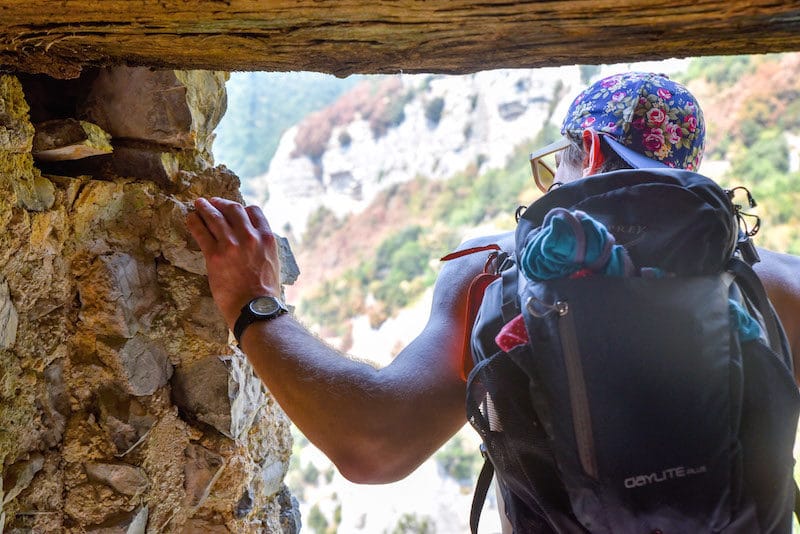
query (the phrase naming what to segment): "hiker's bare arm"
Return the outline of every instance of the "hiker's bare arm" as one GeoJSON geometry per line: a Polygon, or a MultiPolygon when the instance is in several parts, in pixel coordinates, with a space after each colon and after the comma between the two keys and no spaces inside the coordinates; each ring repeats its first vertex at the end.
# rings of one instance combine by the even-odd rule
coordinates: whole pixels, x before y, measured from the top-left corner
{"type": "Polygon", "coordinates": [[[755,264],[754,268],[762,280],[769,296],[784,327],[792,350],[794,364],[795,378],[800,384],[800,257],[759,249],[759,253],[762,261],[755,264]]]}
{"type": "MultiPolygon", "coordinates": [[[[411,472],[465,423],[465,386],[459,375],[465,318],[465,290],[474,275],[482,268],[485,257],[475,255],[453,260],[444,266],[435,286],[432,314],[422,333],[385,368],[379,369],[347,357],[327,346],[290,316],[285,315],[268,322],[258,322],[248,327],[243,336],[242,347],[258,374],[290,417],[307,436],[328,455],[347,478],[358,482],[379,483],[399,479],[411,472]]],[[[214,199],[213,205],[201,200],[196,203],[197,210],[186,222],[205,254],[212,293],[229,326],[233,325],[243,305],[256,295],[279,294],[279,269],[274,238],[261,211],[252,206],[245,209],[237,203],[214,199]]]]}

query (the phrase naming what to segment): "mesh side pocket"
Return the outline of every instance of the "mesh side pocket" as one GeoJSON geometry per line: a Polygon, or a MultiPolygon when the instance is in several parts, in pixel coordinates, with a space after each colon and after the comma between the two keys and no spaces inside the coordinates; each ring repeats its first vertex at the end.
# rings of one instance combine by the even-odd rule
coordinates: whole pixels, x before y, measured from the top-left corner
{"type": "MultiPolygon", "coordinates": [[[[470,374],[467,386],[467,418],[482,438],[499,480],[504,487],[507,500],[511,496],[511,502],[506,502],[508,517],[520,532],[567,532],[584,532],[570,516],[569,501],[556,471],[548,439],[531,404],[528,378],[506,354],[501,352],[479,363],[470,374]]],[[[526,346],[516,347],[512,352],[529,351],[526,346]]]]}

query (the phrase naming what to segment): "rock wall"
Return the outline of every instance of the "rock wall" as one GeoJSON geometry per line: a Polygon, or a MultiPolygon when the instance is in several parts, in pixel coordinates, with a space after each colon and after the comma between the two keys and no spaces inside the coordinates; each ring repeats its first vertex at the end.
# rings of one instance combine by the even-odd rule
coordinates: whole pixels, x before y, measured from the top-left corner
{"type": "Polygon", "coordinates": [[[243,355],[229,344],[229,333],[210,296],[201,254],[183,224],[191,200],[201,195],[240,199],[238,178],[223,167],[214,167],[209,154],[212,132],[225,108],[224,73],[155,71],[139,67],[96,70],[69,84],[43,77],[0,75],[0,467],[0,532],[134,533],[155,532],[297,532],[300,523],[296,505],[283,483],[291,447],[288,420],[258,380],[243,355]]]}

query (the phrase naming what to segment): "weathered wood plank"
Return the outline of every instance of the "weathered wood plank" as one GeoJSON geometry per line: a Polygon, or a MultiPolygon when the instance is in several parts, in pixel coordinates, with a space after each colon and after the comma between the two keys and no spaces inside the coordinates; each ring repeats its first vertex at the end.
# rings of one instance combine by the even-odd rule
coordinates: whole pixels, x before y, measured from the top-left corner
{"type": "Polygon", "coordinates": [[[549,66],[562,64],[611,62],[699,55],[774,52],[800,49],[800,2],[768,0],[710,0],[653,2],[649,0],[476,1],[433,1],[411,0],[382,1],[252,0],[141,0],[61,1],[45,0],[7,0],[0,5],[0,65],[1,69],[48,73],[62,77],[75,76],[84,65],[134,64],[166,68],[196,68],[222,70],[309,70],[345,75],[352,73],[419,72],[466,73],[488,68],[549,66]]]}

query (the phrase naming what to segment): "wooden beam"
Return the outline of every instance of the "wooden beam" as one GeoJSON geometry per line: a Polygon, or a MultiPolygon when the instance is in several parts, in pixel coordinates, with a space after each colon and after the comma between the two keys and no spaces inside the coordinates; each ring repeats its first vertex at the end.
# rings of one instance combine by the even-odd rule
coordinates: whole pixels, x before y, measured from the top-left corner
{"type": "Polygon", "coordinates": [[[308,70],[335,74],[417,72],[466,73],[490,68],[550,66],[579,63],[601,63],[705,55],[773,52],[800,50],[800,2],[771,0],[710,0],[676,1],[627,0],[451,1],[398,0],[392,1],[246,0],[59,0],[5,0],[0,7],[0,69],[73,77],[85,66],[124,64],[186,69],[291,71],[308,70]]]}

